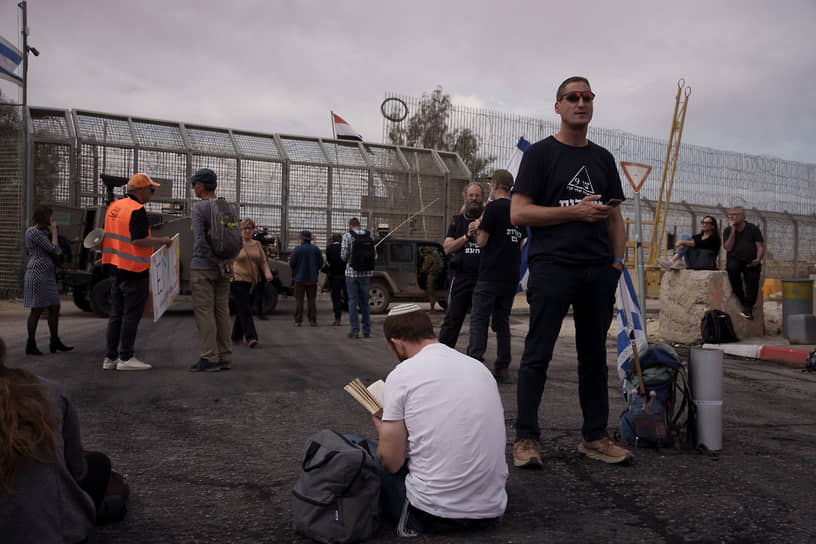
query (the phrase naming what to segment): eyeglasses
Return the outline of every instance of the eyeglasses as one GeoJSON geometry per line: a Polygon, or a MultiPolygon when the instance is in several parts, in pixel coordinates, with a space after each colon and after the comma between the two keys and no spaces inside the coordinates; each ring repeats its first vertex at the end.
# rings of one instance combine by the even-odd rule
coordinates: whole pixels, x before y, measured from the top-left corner
{"type": "Polygon", "coordinates": [[[707,221],[703,220],[705,221],[701,221],[701,224],[708,224],[712,225],[715,223],[712,221],[707,221]]]}
{"type": "Polygon", "coordinates": [[[571,103],[576,103],[583,98],[584,102],[592,102],[596,94],[591,91],[574,91],[562,95],[561,98],[566,100],[571,103]]]}

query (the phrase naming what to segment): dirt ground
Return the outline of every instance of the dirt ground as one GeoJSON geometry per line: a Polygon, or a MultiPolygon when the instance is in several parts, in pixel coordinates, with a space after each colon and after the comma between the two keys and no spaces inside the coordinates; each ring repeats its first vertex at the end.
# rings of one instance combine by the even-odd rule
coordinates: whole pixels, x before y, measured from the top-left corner
{"type": "MultiPolygon", "coordinates": [[[[321,294],[318,327],[293,327],[293,299],[282,299],[274,316],[257,323],[261,345],[255,350],[236,345],[231,372],[193,374],[186,369],[197,359],[198,337],[189,305],[177,304],[157,323],[143,319],[137,340],[137,355],[156,367],[148,372],[102,371],[106,321],[78,311],[68,299],[63,303],[62,340],[77,347],[73,352],[25,357],[25,314],[19,302],[0,302],[0,329],[10,348],[9,362],[65,384],[80,414],[85,448],[107,452],[116,468],[128,475],[133,492],[126,520],[99,528],[90,543],[202,543],[309,542],[291,529],[291,491],[298,474],[304,439],[323,427],[375,437],[369,416],[342,388],[356,376],[367,382],[384,377],[395,364],[382,339],[382,316],[374,316],[371,339],[349,340],[346,325],[332,328],[328,298],[321,294]]],[[[511,468],[507,484],[509,504],[502,522],[486,532],[417,538],[415,542],[646,542],[811,542],[816,534],[813,497],[816,426],[813,404],[816,393],[816,375],[772,363],[725,359],[723,448],[720,454],[639,449],[631,466],[610,466],[587,460],[577,453],[580,423],[574,343],[571,327],[566,323],[556,349],[540,412],[545,469],[533,472],[511,468]]],[[[619,429],[618,416],[624,407],[614,366],[614,342],[609,341],[610,432],[619,429]]],[[[513,311],[513,371],[517,368],[527,330],[527,312],[523,306],[513,311]]],[[[516,410],[514,385],[501,385],[507,428],[507,456],[511,465],[512,428],[516,410]]],[[[384,526],[372,542],[397,542],[391,530],[384,526]]],[[[41,322],[38,338],[41,349],[47,347],[47,327],[41,322]]],[[[458,341],[460,350],[466,344],[467,326],[458,341]]],[[[494,339],[489,340],[488,362],[493,355],[494,339]]],[[[438,328],[442,313],[431,314],[438,328]]]]}

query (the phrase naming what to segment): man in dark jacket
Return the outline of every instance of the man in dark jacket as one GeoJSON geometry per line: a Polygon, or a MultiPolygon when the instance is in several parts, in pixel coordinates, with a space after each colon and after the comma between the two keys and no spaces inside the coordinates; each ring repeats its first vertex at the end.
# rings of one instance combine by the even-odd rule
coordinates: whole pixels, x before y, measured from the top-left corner
{"type": "Polygon", "coordinates": [[[343,301],[347,299],[346,293],[345,270],[346,265],[341,256],[341,246],[342,236],[339,234],[333,234],[329,245],[326,250],[326,255],[328,282],[330,287],[334,316],[333,326],[339,326],[341,323],[341,316],[343,308],[343,301]]]}
{"type": "Polygon", "coordinates": [[[307,316],[311,326],[317,326],[316,298],[318,273],[324,262],[323,256],[318,248],[311,244],[312,235],[310,231],[304,230],[299,234],[302,241],[301,245],[294,249],[290,257],[289,264],[293,271],[294,295],[296,299],[295,326],[301,326],[303,315],[303,301],[305,293],[308,300],[307,316]]]}

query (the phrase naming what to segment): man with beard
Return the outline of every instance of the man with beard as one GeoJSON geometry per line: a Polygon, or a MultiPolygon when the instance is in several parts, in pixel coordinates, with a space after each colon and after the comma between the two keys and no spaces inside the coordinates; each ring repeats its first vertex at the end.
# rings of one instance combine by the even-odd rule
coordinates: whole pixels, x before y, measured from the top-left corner
{"type": "Polygon", "coordinates": [[[450,255],[451,279],[448,297],[448,307],[439,334],[439,341],[455,349],[461,327],[467,314],[470,310],[473,292],[478,278],[481,249],[476,242],[476,228],[478,224],[473,222],[482,215],[484,197],[483,186],[478,183],[469,183],[463,192],[464,203],[462,213],[452,217],[443,246],[446,255],[450,255]]]}

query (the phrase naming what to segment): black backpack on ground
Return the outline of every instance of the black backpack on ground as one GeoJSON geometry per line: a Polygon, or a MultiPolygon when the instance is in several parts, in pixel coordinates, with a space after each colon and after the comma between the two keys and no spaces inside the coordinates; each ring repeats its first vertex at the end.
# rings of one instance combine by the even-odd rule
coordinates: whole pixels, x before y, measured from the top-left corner
{"type": "Polygon", "coordinates": [[[664,447],[675,446],[679,448],[691,449],[696,446],[695,427],[696,412],[686,373],[673,348],[665,344],[650,344],[640,355],[641,372],[647,396],[646,400],[639,394],[639,381],[634,362],[630,359],[624,369],[626,373],[623,388],[623,396],[627,403],[628,408],[622,412],[620,419],[620,438],[628,445],[635,447],[664,447]]]}
{"type": "Polygon", "coordinates": [[[306,439],[301,472],[293,491],[293,527],[296,532],[322,543],[343,543],[360,541],[373,535],[378,526],[380,480],[374,460],[366,447],[350,440],[334,431],[323,430],[306,439]]]}
{"type": "Polygon", "coordinates": [[[354,231],[350,231],[352,238],[350,265],[356,271],[371,271],[375,269],[376,253],[375,244],[371,236],[369,231],[366,230],[364,234],[358,234],[354,231]]]}
{"type": "Polygon", "coordinates": [[[701,320],[701,334],[703,343],[712,343],[717,344],[735,342],[739,341],[734,329],[733,323],[729,315],[720,310],[713,309],[706,311],[701,320]]]}

